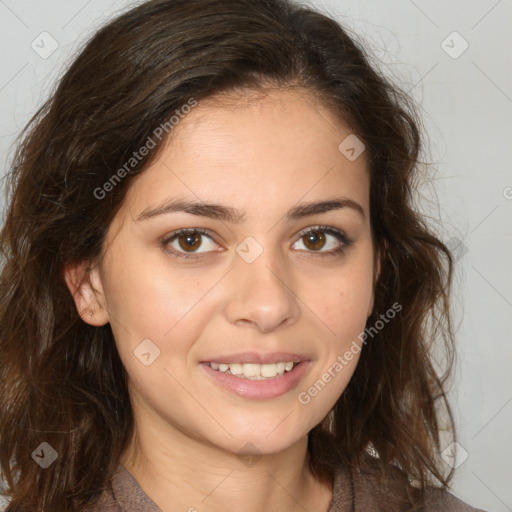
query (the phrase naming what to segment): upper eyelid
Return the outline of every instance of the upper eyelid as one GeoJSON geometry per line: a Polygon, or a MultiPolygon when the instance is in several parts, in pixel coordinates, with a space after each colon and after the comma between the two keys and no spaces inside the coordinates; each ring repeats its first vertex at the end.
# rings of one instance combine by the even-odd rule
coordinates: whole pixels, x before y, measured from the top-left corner
{"type": "MultiPolygon", "coordinates": [[[[192,233],[198,233],[205,236],[209,237],[214,243],[217,243],[212,235],[208,229],[204,228],[183,228],[175,231],[163,237],[163,242],[169,243],[175,239],[179,236],[183,234],[192,233]]],[[[349,241],[347,236],[345,230],[332,226],[317,224],[304,228],[294,235],[295,239],[299,239],[307,233],[316,229],[319,230],[327,231],[331,230],[345,237],[349,241]]]]}
{"type": "Polygon", "coordinates": [[[345,235],[345,231],[342,229],[333,226],[323,225],[317,224],[319,225],[314,225],[303,229],[298,232],[295,236],[299,236],[305,233],[312,231],[316,230],[315,229],[327,231],[331,230],[339,233],[345,235]]]}

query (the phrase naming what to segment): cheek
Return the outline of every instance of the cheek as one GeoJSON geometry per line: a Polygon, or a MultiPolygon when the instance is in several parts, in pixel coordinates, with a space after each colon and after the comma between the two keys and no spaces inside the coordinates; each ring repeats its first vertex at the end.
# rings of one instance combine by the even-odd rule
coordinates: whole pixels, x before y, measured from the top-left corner
{"type": "Polygon", "coordinates": [[[321,316],[325,323],[330,329],[332,335],[336,341],[337,346],[341,349],[346,341],[358,335],[364,328],[372,306],[373,290],[373,269],[372,262],[368,259],[367,263],[363,261],[355,265],[347,266],[331,276],[327,276],[320,285],[316,287],[316,292],[309,295],[316,305],[318,311],[322,312],[321,316]]]}
{"type": "Polygon", "coordinates": [[[314,401],[313,409],[329,408],[333,406],[348,384],[354,372],[359,360],[362,342],[362,338],[372,303],[373,291],[373,266],[371,258],[365,253],[360,258],[354,259],[352,264],[321,284],[312,299],[318,307],[322,321],[329,329],[329,335],[322,340],[323,350],[322,362],[309,384],[309,388],[305,390],[304,401],[298,400],[305,404],[314,401]]]}
{"type": "Polygon", "coordinates": [[[147,254],[142,254],[134,250],[131,255],[112,255],[111,261],[105,263],[104,271],[106,286],[104,286],[108,311],[112,327],[117,339],[136,338],[151,338],[157,340],[169,339],[174,331],[182,329],[184,319],[192,313],[197,304],[201,302],[218,279],[216,275],[204,275],[199,279],[191,273],[180,272],[165,263],[165,259],[158,255],[150,259],[147,254]]]}

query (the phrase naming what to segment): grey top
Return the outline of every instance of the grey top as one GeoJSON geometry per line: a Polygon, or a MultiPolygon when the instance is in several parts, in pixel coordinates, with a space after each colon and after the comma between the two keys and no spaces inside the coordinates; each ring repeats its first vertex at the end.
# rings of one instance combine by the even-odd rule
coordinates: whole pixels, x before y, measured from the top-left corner
{"type": "MultiPolygon", "coordinates": [[[[470,506],[449,493],[433,488],[427,492],[425,506],[421,508],[412,507],[406,496],[412,488],[407,486],[403,477],[398,478],[384,489],[374,476],[367,476],[359,475],[357,482],[352,482],[347,473],[341,470],[335,476],[333,487],[333,496],[327,511],[313,511],[317,512],[376,512],[423,511],[434,512],[438,511],[449,512],[486,512],[470,506]]],[[[163,512],[143,490],[130,472],[120,464],[112,479],[98,501],[89,511],[94,512],[163,512]]]]}

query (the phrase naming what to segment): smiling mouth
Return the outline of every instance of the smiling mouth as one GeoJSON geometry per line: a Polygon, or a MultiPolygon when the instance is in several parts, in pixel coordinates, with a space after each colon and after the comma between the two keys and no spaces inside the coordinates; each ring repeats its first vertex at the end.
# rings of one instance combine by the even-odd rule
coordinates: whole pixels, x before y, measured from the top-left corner
{"type": "Polygon", "coordinates": [[[217,363],[212,362],[207,363],[213,370],[243,379],[254,380],[268,380],[283,376],[284,374],[292,371],[298,363],[296,362],[283,362],[263,364],[253,363],[217,363]]]}

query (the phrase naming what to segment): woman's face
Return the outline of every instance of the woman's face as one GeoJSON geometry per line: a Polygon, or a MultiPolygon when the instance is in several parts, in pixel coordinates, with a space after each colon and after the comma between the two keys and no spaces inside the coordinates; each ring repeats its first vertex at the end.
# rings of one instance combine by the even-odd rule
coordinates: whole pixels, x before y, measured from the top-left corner
{"type": "Polygon", "coordinates": [[[276,91],[248,102],[203,101],[174,127],[171,140],[156,161],[134,181],[107,234],[104,257],[91,277],[104,309],[104,321],[109,321],[127,374],[138,428],[157,423],[161,432],[174,432],[236,453],[248,443],[261,453],[274,453],[288,447],[303,437],[326,416],[349,382],[359,358],[355,345],[373,306],[374,255],[370,230],[369,181],[364,152],[358,157],[353,135],[339,148],[351,132],[309,94],[292,91],[276,91]],[[189,234],[173,235],[180,229],[192,230],[189,234]],[[349,350],[354,356],[349,360],[343,355],[349,350]]]}

